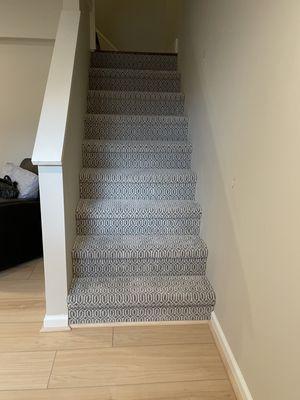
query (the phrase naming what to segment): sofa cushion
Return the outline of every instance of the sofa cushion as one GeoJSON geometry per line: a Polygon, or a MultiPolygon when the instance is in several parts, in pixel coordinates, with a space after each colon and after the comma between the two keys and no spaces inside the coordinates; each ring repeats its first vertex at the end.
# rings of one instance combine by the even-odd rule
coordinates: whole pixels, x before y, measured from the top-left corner
{"type": "Polygon", "coordinates": [[[38,180],[38,176],[34,173],[17,166],[12,163],[6,163],[2,169],[0,177],[4,177],[6,174],[10,177],[12,181],[16,181],[18,184],[19,194],[18,199],[35,199],[38,197],[39,189],[38,180]]]}

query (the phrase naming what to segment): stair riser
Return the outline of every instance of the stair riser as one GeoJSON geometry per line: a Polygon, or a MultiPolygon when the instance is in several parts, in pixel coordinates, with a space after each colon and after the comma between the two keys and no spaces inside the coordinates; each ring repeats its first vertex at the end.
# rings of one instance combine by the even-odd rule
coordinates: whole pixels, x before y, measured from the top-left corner
{"type": "Polygon", "coordinates": [[[174,140],[178,141],[187,139],[188,130],[188,126],[187,122],[173,123],[174,124],[166,123],[162,123],[158,121],[154,123],[150,121],[146,123],[131,122],[115,122],[110,120],[106,120],[101,118],[86,119],[85,124],[85,137],[88,139],[99,139],[122,140],[174,140]]]}
{"type": "Polygon", "coordinates": [[[184,169],[191,167],[191,154],[186,152],[174,153],[119,153],[103,153],[89,152],[83,151],[83,166],[93,168],[101,167],[102,168],[133,168],[137,169],[139,168],[143,169],[152,168],[169,168],[173,169],[177,168],[184,169]]]}
{"type": "Polygon", "coordinates": [[[136,91],[159,92],[180,92],[180,78],[169,79],[137,78],[121,78],[111,77],[111,78],[99,76],[90,76],[89,81],[89,88],[93,90],[107,90],[130,91],[136,91]]]}
{"type": "Polygon", "coordinates": [[[110,309],[98,308],[79,308],[77,309],[69,308],[69,324],[87,324],[128,322],[171,321],[185,321],[210,320],[214,306],[201,306],[197,307],[156,307],[142,308],[144,307],[110,309]]]}
{"type": "Polygon", "coordinates": [[[115,97],[116,98],[93,95],[88,95],[88,103],[87,112],[97,114],[116,114],[139,115],[147,114],[150,115],[183,115],[184,111],[184,99],[178,99],[180,100],[154,98],[150,99],[144,98],[127,98],[127,99],[115,97]]]}
{"type": "Polygon", "coordinates": [[[195,200],[195,182],[187,183],[177,183],[173,184],[163,183],[159,184],[143,183],[129,183],[97,182],[80,182],[80,192],[81,198],[117,199],[132,199],[155,200],[195,200]]]}
{"type": "Polygon", "coordinates": [[[105,53],[101,53],[93,52],[91,59],[91,67],[109,68],[132,69],[139,70],[137,69],[146,70],[162,70],[169,71],[177,69],[177,57],[172,55],[144,54],[135,54],[105,53]]]}
{"type": "Polygon", "coordinates": [[[133,277],[140,276],[163,276],[168,275],[172,276],[191,275],[205,275],[207,256],[201,258],[165,259],[106,259],[84,258],[80,258],[73,256],[73,260],[74,274],[79,277],[103,277],[107,276],[112,277],[120,277],[129,276],[133,277]]]}
{"type": "Polygon", "coordinates": [[[200,232],[200,218],[167,219],[141,218],[133,219],[105,219],[101,219],[77,219],[77,233],[81,235],[161,235],[198,235],[200,232]]]}

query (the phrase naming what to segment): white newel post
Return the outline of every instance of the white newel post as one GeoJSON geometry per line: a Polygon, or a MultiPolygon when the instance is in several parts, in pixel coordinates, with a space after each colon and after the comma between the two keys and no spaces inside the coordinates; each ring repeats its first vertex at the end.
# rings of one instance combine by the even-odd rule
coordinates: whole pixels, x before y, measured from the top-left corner
{"type": "Polygon", "coordinates": [[[68,290],[67,265],[65,235],[64,199],[63,182],[63,171],[62,166],[47,166],[39,165],[39,174],[42,222],[44,257],[45,283],[46,311],[43,330],[63,330],[68,329],[67,305],[66,301],[68,290]]]}

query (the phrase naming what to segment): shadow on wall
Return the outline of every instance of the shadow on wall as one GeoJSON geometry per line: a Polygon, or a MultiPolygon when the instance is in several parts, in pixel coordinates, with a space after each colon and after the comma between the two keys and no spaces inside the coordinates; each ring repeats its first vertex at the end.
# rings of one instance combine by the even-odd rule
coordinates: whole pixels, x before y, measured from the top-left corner
{"type": "Polygon", "coordinates": [[[196,197],[203,209],[203,213],[201,229],[202,237],[206,241],[209,253],[207,269],[207,274],[216,292],[217,297],[216,314],[229,341],[237,355],[245,350],[244,336],[252,336],[253,330],[253,313],[249,301],[249,291],[244,273],[243,262],[239,251],[240,247],[232,218],[226,193],[225,181],[221,171],[220,160],[214,140],[212,122],[208,111],[209,99],[205,95],[205,82],[201,81],[200,72],[202,67],[191,50],[185,49],[188,53],[188,63],[182,66],[184,79],[183,86],[186,97],[186,108],[189,118],[189,130],[190,138],[193,144],[193,153],[192,166],[198,175],[197,193],[196,197]],[[232,332],[239,330],[241,334],[232,342],[232,332]],[[231,279],[226,279],[227,275],[231,279]]]}
{"type": "MultiPolygon", "coordinates": [[[[178,29],[180,13],[179,10],[180,4],[180,0],[96,0],[96,23],[97,29],[107,37],[119,51],[126,51],[165,52],[174,52],[175,40],[178,36],[178,29]]],[[[102,49],[107,50],[105,42],[101,42],[102,49]]]]}

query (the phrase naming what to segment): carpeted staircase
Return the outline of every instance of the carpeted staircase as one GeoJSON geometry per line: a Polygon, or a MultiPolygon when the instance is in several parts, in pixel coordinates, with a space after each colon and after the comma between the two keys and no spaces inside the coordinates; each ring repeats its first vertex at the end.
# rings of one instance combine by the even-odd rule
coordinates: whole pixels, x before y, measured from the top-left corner
{"type": "Polygon", "coordinates": [[[177,70],[177,55],[130,53],[94,52],[91,58],[90,83],[83,149],[83,167],[80,177],[80,189],[81,197],[76,214],[78,235],[73,248],[74,277],[68,298],[69,320],[70,324],[83,324],[150,321],[208,320],[215,305],[215,294],[205,275],[207,255],[207,248],[200,236],[201,208],[195,201],[196,174],[190,169],[192,147],[187,138],[188,121],[184,114],[184,96],[180,91],[180,76],[177,70]]]}

